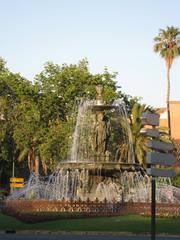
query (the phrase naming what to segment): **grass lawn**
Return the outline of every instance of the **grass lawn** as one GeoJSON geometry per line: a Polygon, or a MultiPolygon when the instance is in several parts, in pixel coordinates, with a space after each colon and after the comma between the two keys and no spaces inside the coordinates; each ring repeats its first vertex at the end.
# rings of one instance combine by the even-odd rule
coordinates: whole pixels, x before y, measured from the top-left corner
{"type": "MultiPolygon", "coordinates": [[[[24,223],[12,217],[7,216],[0,213],[0,230],[33,230],[56,231],[84,231],[117,232],[121,232],[142,233],[146,233],[150,232],[150,218],[136,215],[123,216],[111,217],[91,218],[75,219],[65,219],[40,223],[30,224],[24,223]]],[[[157,233],[161,233],[180,234],[180,218],[157,218],[157,233]]]]}

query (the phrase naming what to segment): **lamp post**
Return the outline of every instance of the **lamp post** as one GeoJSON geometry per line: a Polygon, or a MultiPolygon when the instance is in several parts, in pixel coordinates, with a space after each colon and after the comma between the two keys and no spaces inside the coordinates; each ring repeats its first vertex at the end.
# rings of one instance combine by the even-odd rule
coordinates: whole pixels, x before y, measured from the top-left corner
{"type": "Polygon", "coordinates": [[[12,171],[12,176],[14,179],[15,175],[15,165],[14,156],[13,158],[12,171]]]}

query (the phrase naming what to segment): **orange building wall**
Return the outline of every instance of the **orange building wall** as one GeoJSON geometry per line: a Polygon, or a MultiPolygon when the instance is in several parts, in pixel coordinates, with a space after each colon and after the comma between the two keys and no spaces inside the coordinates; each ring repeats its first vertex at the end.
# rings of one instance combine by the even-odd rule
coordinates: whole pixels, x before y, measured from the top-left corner
{"type": "MultiPolygon", "coordinates": [[[[171,124],[171,134],[173,139],[180,139],[180,101],[170,101],[170,108],[171,124]]],[[[167,115],[166,108],[163,112],[163,110],[161,110],[160,115],[160,126],[163,127],[168,127],[167,115]]]]}
{"type": "Polygon", "coordinates": [[[168,127],[168,124],[167,119],[160,119],[160,126],[163,127],[168,127]]]}
{"type": "MultiPolygon", "coordinates": [[[[176,147],[176,158],[178,162],[176,163],[176,167],[180,167],[180,163],[179,165],[180,159],[180,101],[170,101],[170,107],[171,125],[171,133],[175,147],[176,147]]],[[[161,108],[157,111],[160,115],[160,126],[163,127],[168,127],[167,114],[166,108],[161,108]]]]}
{"type": "Polygon", "coordinates": [[[170,103],[170,107],[171,123],[171,129],[172,137],[175,139],[180,139],[180,101],[171,101],[170,103]]]}

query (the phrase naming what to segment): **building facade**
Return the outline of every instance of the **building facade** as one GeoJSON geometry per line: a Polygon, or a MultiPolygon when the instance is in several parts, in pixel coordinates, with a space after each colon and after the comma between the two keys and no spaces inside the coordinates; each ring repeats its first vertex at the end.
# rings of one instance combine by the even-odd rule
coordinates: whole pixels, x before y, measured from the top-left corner
{"type": "MultiPolygon", "coordinates": [[[[170,109],[171,127],[171,135],[172,137],[177,151],[176,156],[178,161],[180,161],[180,101],[170,101],[170,109]]],[[[167,109],[165,108],[160,108],[156,110],[160,115],[160,125],[161,127],[165,127],[167,130],[168,126],[167,109]]]]}

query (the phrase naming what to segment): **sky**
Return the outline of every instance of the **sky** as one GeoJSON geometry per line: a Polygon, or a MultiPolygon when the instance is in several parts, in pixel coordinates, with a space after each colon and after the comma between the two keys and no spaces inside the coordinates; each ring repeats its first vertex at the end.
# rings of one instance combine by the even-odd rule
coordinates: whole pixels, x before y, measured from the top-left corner
{"type": "MultiPolygon", "coordinates": [[[[166,98],[166,70],[164,60],[157,54],[153,52],[153,39],[158,33],[160,28],[166,28],[166,26],[171,26],[180,27],[180,0],[0,0],[0,56],[4,58],[7,62],[7,67],[14,72],[19,72],[28,79],[33,81],[34,77],[43,70],[44,62],[51,61],[58,64],[68,63],[66,64],[76,63],[83,58],[87,58],[89,62],[89,68],[92,73],[102,73],[106,66],[110,72],[118,72],[117,81],[117,85],[122,87],[122,91],[133,96],[137,96],[142,97],[142,102],[153,106],[160,107],[165,106],[166,98]]],[[[174,61],[171,71],[171,100],[180,100],[180,58],[174,61]]]]}

